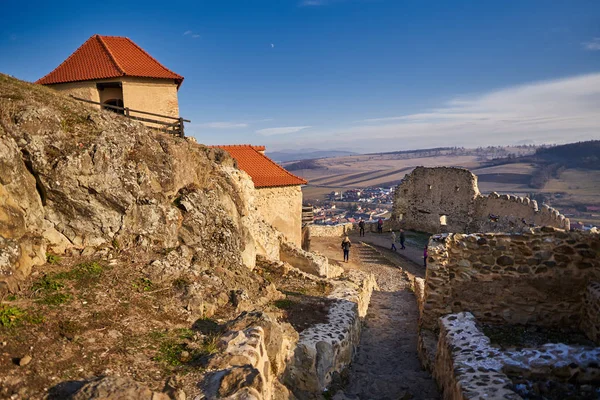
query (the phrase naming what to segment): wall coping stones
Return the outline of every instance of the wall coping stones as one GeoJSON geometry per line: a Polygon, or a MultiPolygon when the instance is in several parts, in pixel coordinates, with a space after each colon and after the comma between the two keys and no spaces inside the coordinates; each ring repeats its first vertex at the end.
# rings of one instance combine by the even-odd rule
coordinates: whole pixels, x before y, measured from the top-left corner
{"type": "Polygon", "coordinates": [[[286,383],[290,388],[294,388],[294,394],[300,398],[310,397],[310,393],[319,393],[326,389],[330,383],[335,373],[339,373],[349,365],[360,340],[360,318],[366,315],[372,291],[378,287],[373,274],[356,271],[349,271],[342,276],[348,280],[334,281],[334,290],[327,298],[338,300],[329,309],[329,322],[317,324],[301,332],[294,354],[293,358],[289,364],[284,377],[286,383]]]}
{"type": "Polygon", "coordinates": [[[600,348],[567,345],[560,343],[543,345],[537,348],[511,349],[504,351],[492,346],[488,337],[484,335],[477,325],[475,317],[469,311],[444,316],[439,320],[440,334],[434,370],[434,376],[442,388],[444,399],[478,399],[489,398],[518,399],[522,398],[506,386],[513,383],[506,373],[522,377],[551,379],[565,382],[574,380],[580,384],[597,383],[600,379],[600,348]]]}

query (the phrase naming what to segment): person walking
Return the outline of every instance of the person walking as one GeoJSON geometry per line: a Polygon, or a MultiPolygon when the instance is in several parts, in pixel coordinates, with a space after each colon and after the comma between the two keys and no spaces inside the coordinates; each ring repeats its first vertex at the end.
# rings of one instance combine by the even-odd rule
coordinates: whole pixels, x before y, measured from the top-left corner
{"type": "Polygon", "coordinates": [[[377,224],[378,225],[377,228],[378,233],[382,233],[383,231],[383,221],[380,217],[377,224]]]}
{"type": "Polygon", "coordinates": [[[404,229],[400,229],[400,239],[401,249],[405,249],[406,248],[404,242],[405,244],[405,234],[403,230],[404,229]]]}
{"type": "Polygon", "coordinates": [[[364,237],[365,235],[365,223],[363,219],[361,218],[358,225],[359,227],[359,236],[364,237]]]}
{"type": "Polygon", "coordinates": [[[397,249],[395,245],[396,239],[396,234],[393,230],[389,230],[391,231],[391,250],[393,251],[397,251],[397,249]]]}
{"type": "Polygon", "coordinates": [[[344,262],[348,262],[349,258],[349,253],[351,245],[351,243],[348,237],[349,236],[345,236],[341,244],[341,248],[343,249],[343,254],[344,262]]]}
{"type": "Polygon", "coordinates": [[[427,265],[428,252],[428,248],[426,245],[424,248],[423,259],[424,257],[424,266],[426,269],[427,265]]]}

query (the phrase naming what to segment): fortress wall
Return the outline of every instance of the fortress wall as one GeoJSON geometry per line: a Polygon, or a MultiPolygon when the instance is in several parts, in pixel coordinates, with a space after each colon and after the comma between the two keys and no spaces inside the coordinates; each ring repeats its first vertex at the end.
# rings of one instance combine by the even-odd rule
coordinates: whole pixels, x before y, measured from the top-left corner
{"type": "Polygon", "coordinates": [[[597,343],[600,343],[600,283],[593,281],[587,287],[584,294],[584,299],[581,322],[581,328],[583,332],[585,332],[589,339],[597,343]]]}
{"type": "Polygon", "coordinates": [[[475,200],[479,194],[476,176],[466,169],[445,167],[433,168],[418,167],[396,188],[392,219],[400,221],[405,229],[413,229],[432,233],[447,232],[465,232],[465,225],[471,218],[475,200]],[[440,217],[446,216],[446,225],[441,224],[440,217]]]}
{"type": "Polygon", "coordinates": [[[317,225],[313,224],[309,225],[310,237],[341,237],[346,234],[348,234],[354,229],[358,229],[358,224],[346,223],[345,224],[331,225],[317,225]]]}
{"type": "Polygon", "coordinates": [[[537,226],[552,226],[567,230],[571,229],[570,228],[570,223],[569,219],[561,215],[558,210],[543,204],[536,216],[534,223],[537,226]]]}
{"type": "Polygon", "coordinates": [[[483,197],[479,192],[476,176],[466,169],[441,167],[433,168],[417,167],[398,187],[395,196],[392,219],[400,221],[403,228],[418,230],[431,233],[452,232],[520,232],[526,230],[531,226],[549,226],[569,230],[570,222],[556,210],[543,205],[539,210],[536,201],[525,198],[494,193],[483,197]],[[442,225],[441,216],[445,216],[446,225],[442,225]],[[490,218],[491,214],[498,218],[490,218]]]}
{"type": "Polygon", "coordinates": [[[590,280],[600,280],[600,235],[587,232],[564,232],[547,227],[520,234],[451,234],[434,236],[430,241],[423,310],[420,321],[421,326],[428,329],[434,329],[440,316],[463,311],[471,311],[480,321],[495,324],[531,324],[545,326],[577,326],[581,322],[582,296],[590,280]]]}

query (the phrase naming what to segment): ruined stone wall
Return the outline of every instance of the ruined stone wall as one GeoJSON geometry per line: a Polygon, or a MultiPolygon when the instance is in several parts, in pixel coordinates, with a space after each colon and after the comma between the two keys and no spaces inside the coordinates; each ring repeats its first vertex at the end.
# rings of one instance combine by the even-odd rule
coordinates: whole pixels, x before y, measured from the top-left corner
{"type": "Polygon", "coordinates": [[[553,228],[539,228],[523,234],[446,234],[433,237],[430,241],[423,310],[420,321],[422,328],[435,329],[439,316],[462,311],[471,311],[480,321],[498,324],[535,324],[545,326],[577,326],[581,323],[582,296],[589,281],[600,279],[600,235],[594,233],[557,231],[553,228]]]}
{"type": "Polygon", "coordinates": [[[257,188],[255,203],[255,207],[265,220],[286,236],[287,240],[293,243],[297,246],[301,246],[302,236],[302,194],[300,186],[288,186],[284,187],[277,187],[257,188]]]}
{"type": "Polygon", "coordinates": [[[477,184],[477,177],[466,169],[442,167],[433,168],[418,167],[396,188],[392,220],[400,221],[404,228],[433,233],[448,232],[518,232],[526,230],[531,226],[550,226],[568,230],[571,222],[556,210],[545,205],[538,209],[537,202],[524,198],[508,195],[499,195],[495,192],[485,197],[480,194],[477,184]]]}
{"type": "Polygon", "coordinates": [[[358,230],[358,224],[346,223],[345,224],[331,225],[309,225],[310,235],[312,237],[341,237],[345,235],[350,233],[354,229],[358,230]]]}
{"type": "Polygon", "coordinates": [[[600,283],[593,281],[588,285],[584,293],[584,299],[581,322],[581,329],[589,338],[598,344],[600,344],[600,283]]]}
{"type": "Polygon", "coordinates": [[[443,232],[464,232],[466,223],[472,218],[475,200],[479,194],[476,176],[466,169],[441,167],[442,168],[432,168],[418,167],[396,188],[392,219],[401,220],[403,225],[407,229],[411,229],[434,233],[443,232]],[[440,220],[441,216],[446,216],[446,226],[442,225],[440,220]]]}

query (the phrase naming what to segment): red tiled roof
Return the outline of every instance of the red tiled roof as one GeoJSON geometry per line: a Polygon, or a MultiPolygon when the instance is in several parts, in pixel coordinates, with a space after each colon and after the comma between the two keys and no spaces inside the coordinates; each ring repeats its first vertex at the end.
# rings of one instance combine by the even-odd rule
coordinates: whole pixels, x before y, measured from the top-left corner
{"type": "Polygon", "coordinates": [[[292,174],[266,156],[259,152],[264,150],[265,146],[239,145],[224,145],[222,146],[214,146],[222,149],[228,152],[237,162],[239,168],[249,174],[257,188],[266,187],[293,186],[306,184],[307,181],[292,174]]]}
{"type": "Polygon", "coordinates": [[[127,37],[93,35],[54,70],[36,82],[43,85],[91,80],[112,78],[125,76],[155,78],[160,79],[173,79],[180,86],[184,78],[165,67],[127,37]]]}

